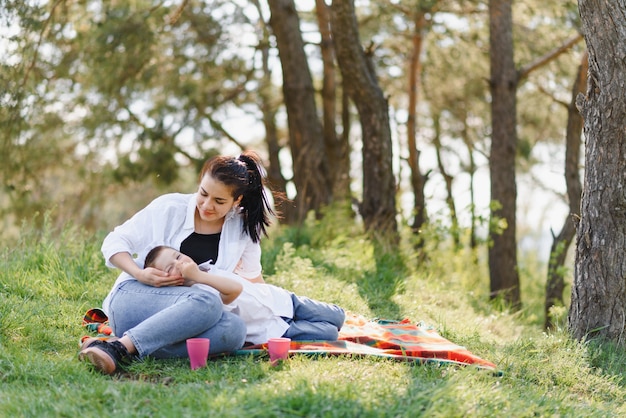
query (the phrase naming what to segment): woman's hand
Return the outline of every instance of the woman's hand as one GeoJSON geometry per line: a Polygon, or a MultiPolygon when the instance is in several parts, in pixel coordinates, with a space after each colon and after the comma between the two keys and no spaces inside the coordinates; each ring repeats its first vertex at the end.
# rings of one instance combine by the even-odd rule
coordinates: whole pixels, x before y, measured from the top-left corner
{"type": "Polygon", "coordinates": [[[184,280],[181,274],[177,271],[170,275],[166,272],[152,267],[141,269],[135,262],[130,253],[126,252],[115,253],[110,259],[110,262],[118,268],[129,274],[142,283],[154,287],[179,286],[184,284],[184,280]]]}
{"type": "Polygon", "coordinates": [[[185,281],[183,277],[180,275],[175,274],[171,275],[161,270],[152,267],[148,267],[140,271],[136,278],[136,279],[145,284],[155,287],[180,286],[184,284],[185,281]]]}

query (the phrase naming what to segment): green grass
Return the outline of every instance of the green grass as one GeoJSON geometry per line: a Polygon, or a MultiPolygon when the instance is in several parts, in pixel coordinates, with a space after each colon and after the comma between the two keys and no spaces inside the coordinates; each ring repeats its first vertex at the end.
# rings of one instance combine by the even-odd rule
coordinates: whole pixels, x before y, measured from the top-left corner
{"type": "MultiPolygon", "coordinates": [[[[24,229],[22,240],[0,249],[0,416],[13,417],[207,417],[545,417],[595,417],[626,416],[625,397],[626,351],[611,344],[583,344],[571,340],[563,329],[547,334],[541,330],[544,272],[535,262],[525,264],[523,275],[524,309],[512,314],[488,302],[488,276],[484,254],[450,250],[440,230],[426,235],[425,257],[411,250],[408,241],[390,252],[376,247],[348,222],[330,215],[322,224],[311,220],[304,229],[275,229],[264,243],[265,280],[313,298],[340,304],[349,311],[369,317],[421,320],[435,327],[444,337],[497,364],[501,375],[470,367],[410,364],[376,358],[318,357],[296,356],[280,367],[272,368],[266,358],[241,356],[212,359],[206,368],[191,372],[186,360],[151,360],[134,363],[123,375],[103,376],[77,360],[78,341],[85,332],[80,323],[86,309],[99,306],[118,273],[105,267],[99,249],[103,235],[92,236],[72,227],[59,232],[24,229]]],[[[562,311],[561,328],[565,327],[565,315],[562,311]]]]}

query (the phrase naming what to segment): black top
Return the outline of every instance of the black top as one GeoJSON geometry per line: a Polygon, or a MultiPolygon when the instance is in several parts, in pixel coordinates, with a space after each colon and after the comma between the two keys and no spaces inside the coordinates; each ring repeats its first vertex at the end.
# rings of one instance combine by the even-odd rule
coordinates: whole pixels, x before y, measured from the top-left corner
{"type": "Polygon", "coordinates": [[[192,258],[198,265],[210,260],[213,265],[218,258],[218,250],[221,233],[209,234],[200,234],[193,232],[181,242],[180,252],[192,258]]]}

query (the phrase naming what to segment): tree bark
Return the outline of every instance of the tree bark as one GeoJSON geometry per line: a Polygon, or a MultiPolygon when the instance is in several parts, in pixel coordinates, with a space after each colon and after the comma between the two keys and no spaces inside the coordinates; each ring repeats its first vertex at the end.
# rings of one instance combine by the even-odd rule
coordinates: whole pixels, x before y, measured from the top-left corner
{"type": "Polygon", "coordinates": [[[338,135],[336,127],[337,107],[337,87],[335,69],[335,55],[330,26],[330,11],[324,0],[316,0],[316,12],[321,38],[321,43],[320,47],[323,65],[322,101],[323,105],[323,132],[329,164],[333,168],[330,172],[331,181],[333,186],[333,200],[350,202],[351,198],[350,181],[350,161],[349,157],[350,149],[348,138],[338,135]]]}
{"type": "Polygon", "coordinates": [[[424,190],[425,186],[425,177],[421,172],[419,162],[420,153],[417,144],[417,116],[418,90],[421,83],[421,73],[422,67],[421,56],[425,30],[427,25],[426,14],[431,10],[423,11],[419,10],[412,16],[414,28],[412,36],[412,49],[409,64],[409,77],[408,84],[409,98],[407,128],[407,144],[409,152],[408,163],[411,171],[410,176],[412,189],[414,198],[413,209],[414,217],[412,227],[414,233],[419,234],[427,218],[426,211],[426,202],[424,190]]]}
{"type": "MultiPolygon", "coordinates": [[[[271,98],[275,96],[274,86],[271,80],[272,74],[269,65],[270,39],[270,28],[268,28],[263,15],[261,6],[258,0],[253,0],[252,2],[258,12],[260,19],[260,44],[258,48],[261,54],[262,77],[260,81],[259,95],[260,103],[259,105],[263,115],[263,121],[268,152],[269,161],[267,177],[272,189],[284,197],[286,194],[286,186],[287,182],[282,173],[279,155],[281,148],[279,141],[278,130],[276,124],[276,105],[271,98]]],[[[296,220],[294,212],[291,207],[284,205],[280,210],[282,220],[288,224],[296,220]]]]}
{"type": "Polygon", "coordinates": [[[397,239],[396,202],[395,204],[396,185],[392,167],[391,134],[388,111],[388,104],[379,86],[371,60],[361,46],[353,0],[334,0],[331,7],[331,28],[335,43],[337,57],[345,88],[358,110],[362,132],[363,150],[363,200],[359,206],[366,230],[378,233],[387,238],[397,239]]]}
{"type": "Polygon", "coordinates": [[[626,52],[623,47],[626,42],[626,1],[578,0],[579,9],[585,41],[589,52],[589,72],[586,96],[579,95],[577,103],[584,120],[585,147],[585,168],[580,222],[576,234],[577,241],[572,301],[568,317],[570,330],[574,338],[581,340],[592,338],[608,339],[623,345],[626,317],[626,211],[626,172],[623,165],[626,160],[626,131],[624,127],[626,115],[626,52]]]}
{"type": "Polygon", "coordinates": [[[313,85],[299,25],[299,18],[293,0],[268,0],[271,15],[270,24],[273,30],[278,48],[283,76],[283,93],[288,117],[289,139],[292,157],[293,178],[297,194],[295,198],[298,222],[303,221],[310,210],[314,210],[318,216],[321,208],[330,202],[332,195],[329,166],[326,154],[321,124],[318,118],[313,85]]]}
{"type": "Polygon", "coordinates": [[[469,164],[467,170],[470,177],[469,185],[470,199],[470,247],[473,251],[478,246],[476,229],[477,219],[476,212],[475,193],[474,182],[477,169],[474,154],[475,151],[473,143],[469,136],[468,125],[468,116],[466,107],[464,107],[462,120],[463,124],[463,128],[461,136],[468,152],[469,164]]]}
{"type": "Polygon", "coordinates": [[[435,148],[438,168],[445,182],[446,194],[447,194],[446,201],[450,215],[451,229],[451,235],[456,249],[461,248],[459,226],[456,208],[452,189],[454,177],[447,172],[442,156],[441,129],[440,116],[436,114],[433,118],[433,126],[434,134],[432,142],[435,148]]]}
{"type": "Polygon", "coordinates": [[[576,106],[576,98],[579,93],[584,93],[587,85],[588,54],[584,53],[572,90],[572,97],[568,109],[568,116],[566,132],[565,169],[565,178],[569,204],[569,214],[566,218],[559,234],[555,237],[551,247],[546,286],[546,295],[544,309],[545,318],[544,329],[551,329],[555,326],[550,310],[553,306],[564,306],[563,295],[565,284],[564,278],[562,273],[569,247],[575,235],[577,222],[580,217],[580,206],[582,187],[579,172],[581,137],[583,126],[583,120],[576,106]]]}
{"type": "Polygon", "coordinates": [[[489,0],[490,30],[490,52],[491,74],[490,84],[491,96],[492,132],[490,157],[491,197],[492,201],[489,256],[490,283],[491,299],[500,298],[514,309],[519,309],[521,302],[519,276],[517,268],[516,217],[516,199],[517,195],[515,165],[517,146],[516,119],[516,94],[518,79],[513,56],[512,17],[512,0],[489,0]]]}

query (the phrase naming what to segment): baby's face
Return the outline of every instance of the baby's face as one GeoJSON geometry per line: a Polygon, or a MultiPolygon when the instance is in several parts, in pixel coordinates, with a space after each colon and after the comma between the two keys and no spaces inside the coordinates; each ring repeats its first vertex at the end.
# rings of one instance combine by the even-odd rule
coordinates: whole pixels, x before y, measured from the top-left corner
{"type": "Polygon", "coordinates": [[[160,270],[164,271],[170,275],[182,275],[180,270],[179,263],[193,262],[193,260],[189,257],[172,248],[164,248],[159,254],[156,258],[154,262],[154,267],[160,270]]]}

